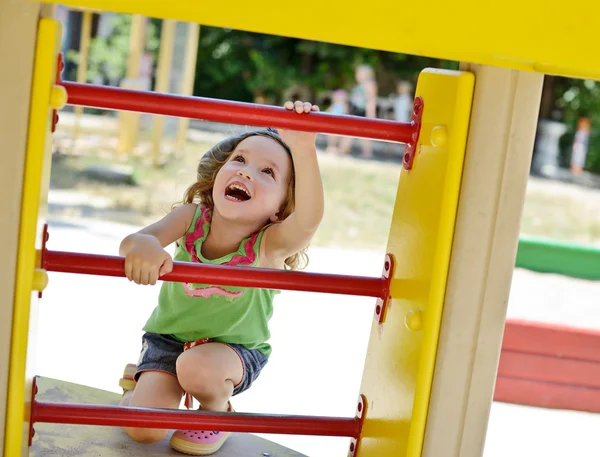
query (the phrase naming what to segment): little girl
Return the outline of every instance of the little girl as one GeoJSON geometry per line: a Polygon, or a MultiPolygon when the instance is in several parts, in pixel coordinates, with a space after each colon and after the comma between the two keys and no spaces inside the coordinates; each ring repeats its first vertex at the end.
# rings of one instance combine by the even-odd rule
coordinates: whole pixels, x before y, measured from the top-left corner
{"type": "MultiPolygon", "coordinates": [[[[125,275],[137,284],[155,284],[159,278],[172,270],[173,261],[164,248],[177,240],[174,260],[221,265],[278,269],[299,269],[306,257],[304,251],[322,220],[324,203],[322,185],[315,147],[316,134],[284,130],[259,129],[228,138],[212,148],[200,160],[196,182],[185,193],[184,202],[161,220],[125,238],[120,245],[120,255],[125,256],[125,275]]],[[[272,315],[275,290],[186,283],[162,282],[157,306],[144,327],[142,351],[137,365],[128,365],[120,384],[125,389],[121,404],[126,406],[177,409],[185,392],[197,399],[202,410],[213,411],[233,411],[229,399],[249,388],[267,362],[270,352],[268,322],[272,315]]],[[[173,449],[192,455],[207,455],[219,450],[230,434],[213,431],[176,431],[169,440],[173,449]]],[[[126,428],[128,435],[137,442],[150,443],[162,440],[169,430],[134,428],[126,428]]],[[[286,102],[285,108],[305,116],[319,109],[316,105],[298,102],[286,102]]]]}

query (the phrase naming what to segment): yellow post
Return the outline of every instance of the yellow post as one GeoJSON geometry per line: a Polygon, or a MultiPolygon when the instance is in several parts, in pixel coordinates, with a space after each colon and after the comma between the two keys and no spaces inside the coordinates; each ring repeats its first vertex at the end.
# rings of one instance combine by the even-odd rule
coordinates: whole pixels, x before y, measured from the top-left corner
{"type": "MultiPolygon", "coordinates": [[[[126,78],[122,86],[126,88],[136,88],[137,82],[135,81],[139,78],[142,59],[145,46],[145,27],[146,17],[137,14],[132,16],[129,47],[129,56],[127,65],[126,78]]],[[[129,112],[122,112],[120,115],[120,136],[118,146],[118,153],[122,154],[131,152],[137,143],[140,117],[139,113],[129,112]]]]}
{"type": "MultiPolygon", "coordinates": [[[[163,20],[161,29],[160,48],[158,60],[158,64],[155,89],[156,92],[169,92],[169,85],[171,73],[176,21],[170,20],[163,20]]],[[[153,139],[153,166],[159,167],[161,145],[164,129],[164,116],[154,116],[153,139]]]]}
{"type": "MultiPolygon", "coordinates": [[[[91,36],[91,32],[93,13],[88,10],[82,11],[82,24],[80,38],[79,62],[78,65],[76,78],[78,83],[85,83],[86,81],[91,36]]],[[[79,122],[83,112],[83,106],[76,106],[74,111],[75,115],[72,136],[71,151],[75,152],[77,140],[79,133],[79,122]]]]}
{"type": "MultiPolygon", "coordinates": [[[[192,95],[194,82],[200,33],[200,26],[195,23],[188,23],[188,31],[186,44],[184,70],[183,78],[181,83],[180,94],[185,95],[192,95]]],[[[182,151],[185,146],[187,138],[187,132],[189,125],[189,118],[180,118],[176,140],[176,151],[182,151]]]]}
{"type": "MultiPolygon", "coordinates": [[[[12,427],[12,435],[9,440],[6,433],[8,427],[7,414],[9,398],[20,393],[9,393],[9,377],[12,330],[15,297],[17,293],[15,287],[17,274],[18,248],[21,222],[20,218],[27,139],[29,109],[31,101],[31,87],[36,44],[36,32],[39,10],[39,4],[32,2],[15,2],[11,0],[0,0],[0,54],[5,62],[11,62],[10,71],[0,72],[0,97],[2,104],[0,111],[0,135],[4,152],[0,169],[0,214],[7,215],[0,218],[0,250],[3,256],[0,280],[0,455],[9,456],[11,451],[20,452],[19,446],[23,421],[23,409],[17,409],[19,431],[12,427]]],[[[18,397],[19,401],[24,403],[23,397],[18,397]]]]}
{"type": "MultiPolygon", "coordinates": [[[[55,13],[55,6],[43,6],[40,11],[43,17],[38,21],[37,35],[33,26],[38,18],[37,11],[31,11],[27,20],[20,14],[13,15],[30,37],[23,36],[25,43],[21,43],[21,31],[16,32],[9,43],[24,47],[15,62],[25,61],[33,63],[33,68],[28,65],[19,77],[30,84],[17,84],[5,87],[8,100],[25,102],[28,97],[28,117],[23,118],[21,106],[9,113],[17,117],[3,140],[13,145],[17,139],[20,147],[7,156],[8,161],[13,155],[20,158],[18,165],[8,169],[12,175],[1,187],[8,192],[4,199],[21,205],[20,212],[8,212],[10,223],[18,225],[18,241],[8,254],[16,249],[17,257],[16,266],[12,261],[4,271],[7,276],[14,272],[14,297],[12,302],[2,302],[2,308],[12,303],[12,328],[10,332],[10,353],[4,446],[4,456],[17,457],[29,455],[29,426],[35,346],[34,342],[37,317],[38,291],[42,291],[47,282],[46,273],[39,268],[37,253],[42,243],[42,229],[46,214],[52,146],[51,123],[53,109],[60,109],[67,99],[65,89],[55,85],[57,58],[60,45],[61,24],[51,18],[55,13]],[[24,149],[23,129],[18,125],[27,123],[26,145],[24,149]],[[32,38],[35,39],[35,58],[32,54],[32,38]],[[17,179],[22,183],[22,187],[14,186],[17,179]],[[13,190],[18,188],[20,195],[15,196],[13,190]],[[20,91],[13,98],[11,91],[20,91]],[[27,86],[27,91],[23,92],[23,85],[27,86]],[[22,57],[28,55],[32,59],[22,57]]],[[[14,13],[13,2],[7,1],[1,6],[3,13],[8,2],[8,11],[14,13]]],[[[13,231],[2,230],[2,237],[11,235],[13,231]]]]}
{"type": "Polygon", "coordinates": [[[424,70],[419,76],[416,93],[424,102],[422,124],[413,167],[410,171],[402,170],[400,178],[390,232],[387,252],[394,256],[396,262],[391,283],[391,300],[384,324],[374,321],[362,379],[361,394],[365,395],[367,405],[362,436],[358,444],[358,456],[363,457],[420,457],[424,437],[451,252],[471,107],[474,82],[473,74],[466,72],[435,70],[424,70]]]}
{"type": "Polygon", "coordinates": [[[422,457],[480,457],[483,451],[501,347],[510,288],[515,262],[520,224],[533,148],[543,81],[543,74],[476,65],[464,65],[476,78],[473,106],[453,245],[435,373],[429,407],[422,457]]]}

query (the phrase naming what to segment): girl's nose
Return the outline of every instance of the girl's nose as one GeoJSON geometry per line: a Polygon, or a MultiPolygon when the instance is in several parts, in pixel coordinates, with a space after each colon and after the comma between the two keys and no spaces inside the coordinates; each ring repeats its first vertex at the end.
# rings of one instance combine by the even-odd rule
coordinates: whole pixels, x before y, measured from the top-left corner
{"type": "Polygon", "coordinates": [[[245,169],[238,171],[238,175],[248,180],[251,180],[251,175],[249,171],[245,169]]]}

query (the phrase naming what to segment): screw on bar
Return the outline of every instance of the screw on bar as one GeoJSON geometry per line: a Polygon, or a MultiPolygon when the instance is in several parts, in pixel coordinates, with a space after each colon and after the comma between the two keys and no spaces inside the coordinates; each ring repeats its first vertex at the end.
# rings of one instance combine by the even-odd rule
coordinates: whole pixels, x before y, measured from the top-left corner
{"type": "Polygon", "coordinates": [[[67,82],[61,82],[68,94],[68,104],[104,109],[131,111],[162,115],[182,117],[225,123],[290,129],[328,134],[333,134],[405,143],[411,143],[421,126],[414,122],[404,123],[387,120],[315,112],[302,116],[281,107],[206,98],[184,96],[144,91],[131,90],[113,87],[67,82]]]}
{"type": "Polygon", "coordinates": [[[351,438],[349,448],[348,457],[356,457],[360,440],[362,435],[362,431],[367,410],[367,401],[365,395],[361,394],[357,405],[356,414],[356,418],[359,422],[359,432],[357,436],[351,438]]]}
{"type": "Polygon", "coordinates": [[[37,403],[35,398],[38,393],[37,376],[34,376],[32,382],[31,395],[32,403],[32,415],[29,421],[29,435],[28,444],[31,448],[33,441],[35,434],[33,412],[37,403]]]}
{"type": "Polygon", "coordinates": [[[407,142],[403,156],[403,167],[408,171],[412,169],[414,160],[417,153],[417,147],[420,134],[424,103],[422,97],[416,97],[414,101],[411,119],[411,123],[414,127],[411,137],[407,142]]]}
{"type": "Polygon", "coordinates": [[[375,316],[379,324],[383,324],[385,321],[389,303],[391,299],[390,286],[391,286],[390,282],[394,272],[395,262],[395,257],[391,254],[386,254],[382,275],[382,279],[384,280],[384,286],[382,296],[378,297],[375,309],[375,316]]]}
{"type": "MultiPolygon", "coordinates": [[[[55,80],[57,85],[62,83],[61,74],[64,68],[64,60],[63,53],[59,53],[57,60],[56,75],[55,80]]],[[[56,126],[59,120],[59,116],[55,108],[52,112],[52,117],[51,132],[54,133],[56,129],[56,126]]]]}
{"type": "Polygon", "coordinates": [[[310,416],[276,415],[240,413],[218,413],[202,411],[189,411],[97,405],[38,402],[33,400],[31,416],[31,423],[54,423],[88,425],[155,428],[200,430],[205,429],[230,432],[261,433],[345,437],[358,438],[361,430],[361,420],[357,418],[310,416]]]}
{"type": "MultiPolygon", "coordinates": [[[[246,287],[267,288],[348,295],[376,297],[383,299],[387,297],[389,278],[326,274],[227,266],[175,261],[172,272],[159,278],[165,281],[185,282],[246,287]]],[[[55,272],[124,277],[124,257],[54,251],[46,249],[43,255],[43,268],[50,272],[55,272]]]]}

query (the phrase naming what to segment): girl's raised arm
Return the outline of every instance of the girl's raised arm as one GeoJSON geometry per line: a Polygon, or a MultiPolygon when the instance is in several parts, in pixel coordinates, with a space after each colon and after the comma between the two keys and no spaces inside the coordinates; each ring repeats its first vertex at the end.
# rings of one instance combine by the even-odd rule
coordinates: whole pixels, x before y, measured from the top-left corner
{"type": "MultiPolygon", "coordinates": [[[[312,133],[283,130],[279,130],[279,134],[291,149],[295,173],[295,211],[283,221],[267,228],[264,237],[264,247],[266,256],[276,261],[283,260],[299,251],[308,245],[322,220],[324,209],[323,187],[317,158],[315,142],[316,134],[312,133]]],[[[311,104],[298,102],[286,102],[285,107],[289,110],[293,109],[300,115],[309,115],[311,111],[319,111],[318,107],[311,104]]]]}

